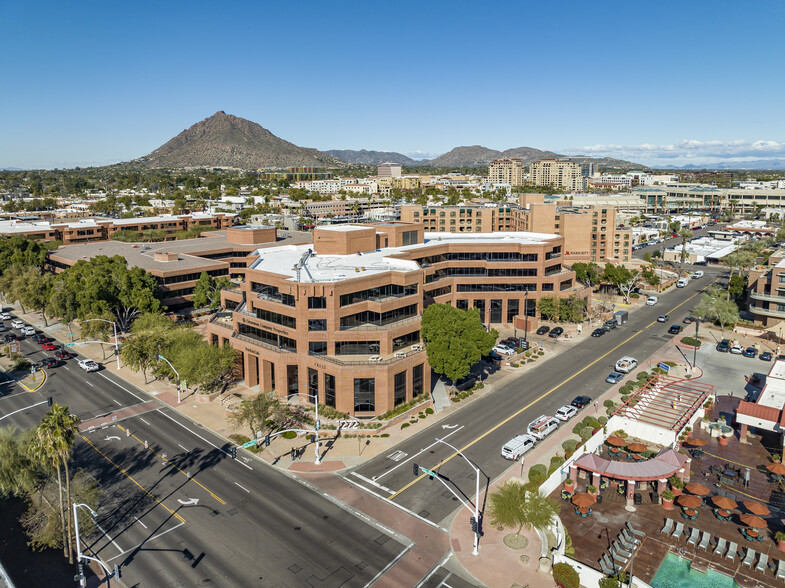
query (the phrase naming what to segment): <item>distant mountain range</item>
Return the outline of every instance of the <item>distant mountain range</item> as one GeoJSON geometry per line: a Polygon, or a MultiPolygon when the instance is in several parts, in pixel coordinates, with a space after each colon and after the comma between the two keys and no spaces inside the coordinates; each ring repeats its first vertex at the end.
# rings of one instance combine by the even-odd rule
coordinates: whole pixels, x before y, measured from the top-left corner
{"type": "Polygon", "coordinates": [[[681,166],[663,166],[662,169],[689,170],[785,170],[785,161],[778,159],[761,159],[742,162],[737,161],[708,163],[704,164],[689,164],[681,166]]]}
{"type": "Polygon", "coordinates": [[[404,165],[420,165],[420,162],[402,154],[394,152],[375,151],[362,149],[364,150],[330,150],[323,152],[350,164],[373,165],[377,165],[381,163],[396,163],[404,165]]]}

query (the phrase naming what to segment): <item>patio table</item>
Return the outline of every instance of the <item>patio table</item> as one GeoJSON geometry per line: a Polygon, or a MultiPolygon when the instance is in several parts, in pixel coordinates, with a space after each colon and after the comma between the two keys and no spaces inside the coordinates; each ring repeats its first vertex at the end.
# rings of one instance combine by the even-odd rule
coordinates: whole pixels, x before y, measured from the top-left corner
{"type": "Polygon", "coordinates": [[[728,521],[731,520],[731,512],[728,510],[720,509],[716,509],[715,511],[717,518],[724,521],[728,521]]]}
{"type": "Polygon", "coordinates": [[[697,516],[697,511],[692,509],[686,508],[684,508],[684,516],[690,520],[695,520],[697,516]]]}

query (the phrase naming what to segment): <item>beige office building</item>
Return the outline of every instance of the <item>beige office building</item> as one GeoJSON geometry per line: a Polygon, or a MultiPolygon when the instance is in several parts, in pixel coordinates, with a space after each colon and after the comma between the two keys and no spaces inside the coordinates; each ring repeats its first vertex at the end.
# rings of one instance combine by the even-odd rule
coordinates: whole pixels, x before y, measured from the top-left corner
{"type": "Polygon", "coordinates": [[[530,182],[537,186],[552,186],[558,188],[562,188],[570,192],[580,192],[584,191],[584,179],[581,172],[581,166],[573,162],[569,161],[553,159],[542,159],[531,164],[530,171],[530,182]]]}
{"type": "Polygon", "coordinates": [[[522,160],[518,159],[504,158],[493,160],[489,167],[489,175],[488,179],[491,184],[506,183],[512,186],[519,186],[524,184],[524,169],[522,160]]]}

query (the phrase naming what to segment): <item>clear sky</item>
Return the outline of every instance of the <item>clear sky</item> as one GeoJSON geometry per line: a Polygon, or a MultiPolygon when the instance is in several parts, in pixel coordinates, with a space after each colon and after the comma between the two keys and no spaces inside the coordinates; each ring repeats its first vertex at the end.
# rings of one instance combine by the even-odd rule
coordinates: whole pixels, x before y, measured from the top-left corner
{"type": "Polygon", "coordinates": [[[184,129],[219,110],[255,121],[289,142],[320,149],[371,149],[437,155],[460,145],[481,145],[496,149],[529,146],[570,154],[610,155],[656,165],[785,158],[785,3],[779,0],[646,2],[528,1],[469,2],[428,0],[415,2],[229,1],[46,2],[5,0],[1,3],[0,168],[69,167],[112,163],[145,155],[184,129]]]}

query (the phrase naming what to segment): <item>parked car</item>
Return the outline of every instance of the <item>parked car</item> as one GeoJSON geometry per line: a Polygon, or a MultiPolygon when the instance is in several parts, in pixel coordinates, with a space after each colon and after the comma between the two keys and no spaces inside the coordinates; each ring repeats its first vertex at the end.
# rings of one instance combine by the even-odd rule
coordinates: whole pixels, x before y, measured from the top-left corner
{"type": "Polygon", "coordinates": [[[688,316],[683,319],[683,323],[686,324],[691,324],[696,321],[695,320],[692,316],[688,316]]]}
{"type": "Polygon", "coordinates": [[[523,340],[516,337],[509,337],[500,343],[505,344],[510,347],[517,349],[520,345],[520,342],[523,340]]]}
{"type": "Polygon", "coordinates": [[[757,356],[758,350],[753,347],[747,347],[741,354],[745,357],[754,358],[757,356]]]}
{"type": "Polygon", "coordinates": [[[36,335],[36,331],[35,330],[32,326],[28,326],[26,325],[21,328],[22,335],[23,334],[27,336],[32,336],[36,335]]]}
{"type": "Polygon", "coordinates": [[[535,446],[536,442],[535,438],[529,435],[518,435],[506,443],[501,450],[501,456],[506,459],[511,460],[518,460],[522,455],[535,446]]]}
{"type": "Polygon", "coordinates": [[[772,361],[772,353],[768,352],[764,352],[759,355],[759,359],[765,361],[772,361]]]}
{"type": "Polygon", "coordinates": [[[537,329],[536,334],[539,335],[543,335],[548,333],[550,329],[548,326],[542,326],[537,329]]]}
{"type": "Polygon", "coordinates": [[[730,353],[735,354],[742,354],[744,350],[744,347],[740,344],[734,344],[730,349],[730,353]]]}
{"type": "Polygon", "coordinates": [[[41,348],[44,350],[49,351],[53,351],[57,349],[57,347],[54,343],[50,342],[46,342],[41,344],[41,348]]]}
{"type": "Polygon", "coordinates": [[[492,351],[504,355],[510,356],[516,353],[515,349],[504,344],[498,344],[493,347],[492,351]]]}
{"type": "Polygon", "coordinates": [[[562,421],[567,421],[578,413],[578,408],[570,405],[565,405],[558,409],[555,414],[556,418],[562,421]]]}
{"type": "Polygon", "coordinates": [[[4,341],[7,343],[16,340],[20,339],[19,338],[16,334],[12,333],[7,333],[4,337],[4,341]]]}
{"type": "Polygon", "coordinates": [[[635,369],[638,365],[638,361],[636,358],[629,356],[625,356],[616,362],[614,370],[625,374],[629,373],[635,369]]]}
{"type": "Polygon", "coordinates": [[[730,350],[730,341],[726,339],[722,339],[716,346],[716,350],[720,352],[729,352],[730,350]]]}
{"type": "Polygon", "coordinates": [[[553,417],[542,415],[530,423],[527,429],[527,434],[538,440],[542,440],[548,435],[555,431],[558,427],[559,421],[553,417]]]}
{"type": "Polygon", "coordinates": [[[666,322],[669,320],[669,316],[666,314],[662,314],[658,316],[657,321],[658,322],[666,322]]]}
{"type": "Polygon", "coordinates": [[[492,350],[488,353],[488,355],[483,358],[487,361],[501,361],[503,358],[500,354],[492,350]]]}
{"type": "Polygon", "coordinates": [[[21,329],[26,325],[23,321],[16,319],[14,320],[13,320],[11,324],[12,328],[17,329],[21,329]]]}
{"type": "Polygon", "coordinates": [[[615,319],[611,319],[611,320],[606,321],[603,326],[605,329],[609,331],[615,329],[618,325],[617,321],[615,319]]]}
{"type": "Polygon", "coordinates": [[[83,369],[87,372],[91,372],[98,371],[100,367],[98,363],[90,359],[83,359],[78,362],[79,367],[83,369]]]}
{"type": "Polygon", "coordinates": [[[604,328],[599,328],[594,330],[591,334],[592,337],[599,337],[604,335],[606,331],[604,328]]]}
{"type": "Polygon", "coordinates": [[[57,350],[54,355],[57,358],[61,360],[66,360],[71,358],[72,357],[70,353],[68,351],[64,350],[57,350]]]}
{"type": "Polygon", "coordinates": [[[564,333],[564,329],[560,327],[555,327],[555,328],[551,330],[548,336],[551,338],[557,338],[563,334],[564,333]]]}
{"type": "Polygon", "coordinates": [[[658,301],[658,297],[654,296],[649,296],[646,301],[646,305],[651,306],[655,305],[658,301]]]}
{"type": "Polygon", "coordinates": [[[49,369],[57,367],[61,364],[59,359],[48,357],[42,360],[40,365],[44,368],[49,369]]]}
{"type": "Polygon", "coordinates": [[[33,337],[34,341],[40,344],[48,341],[48,339],[45,335],[41,334],[34,334],[33,337]]]}
{"type": "Polygon", "coordinates": [[[591,398],[587,396],[578,396],[571,401],[571,406],[573,406],[580,409],[587,405],[591,402],[591,398]]]}
{"type": "Polygon", "coordinates": [[[0,320],[4,320],[3,321],[7,320],[11,320],[11,316],[9,313],[5,312],[0,312],[0,320]]]}
{"type": "Polygon", "coordinates": [[[625,374],[619,372],[613,371],[606,377],[605,381],[609,383],[614,384],[618,383],[625,378],[625,374]]]}
{"type": "Polygon", "coordinates": [[[682,332],[683,328],[681,325],[674,324],[669,328],[668,333],[671,334],[678,334],[682,332]]]}

